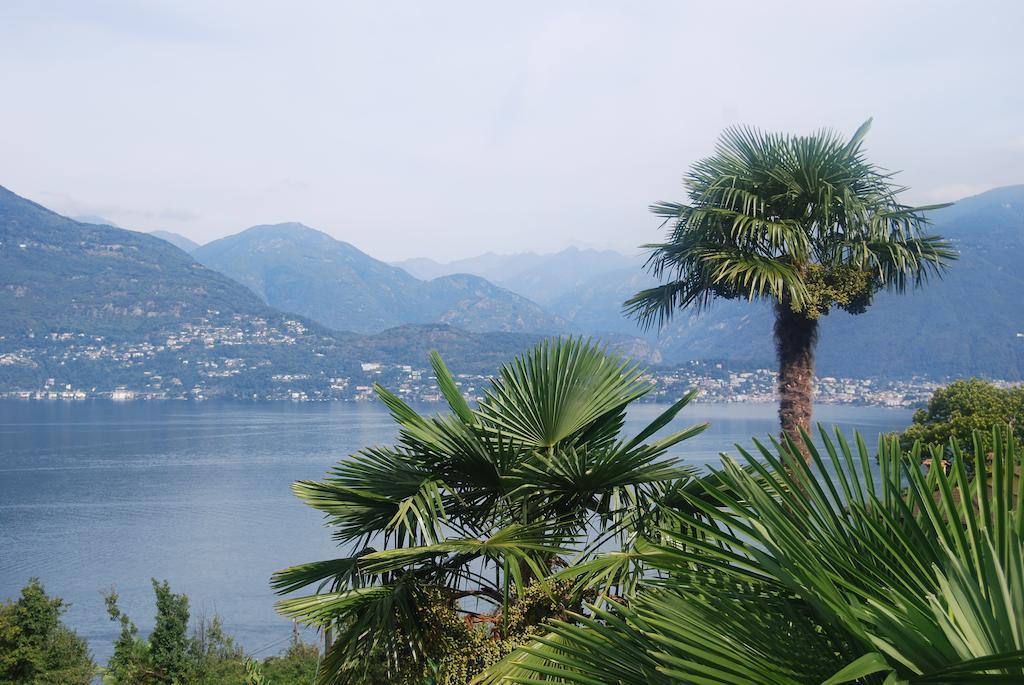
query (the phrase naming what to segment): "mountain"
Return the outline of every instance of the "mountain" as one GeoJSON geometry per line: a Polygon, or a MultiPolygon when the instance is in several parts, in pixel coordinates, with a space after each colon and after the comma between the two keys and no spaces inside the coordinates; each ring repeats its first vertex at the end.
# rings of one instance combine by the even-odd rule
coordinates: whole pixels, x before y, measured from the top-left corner
{"type": "MultiPolygon", "coordinates": [[[[565,270],[551,279],[548,310],[479,276],[452,273],[426,281],[369,257],[352,246],[300,225],[261,226],[199,248],[197,255],[208,267],[162,239],[100,223],[80,223],[0,188],[0,392],[69,386],[108,392],[121,385],[159,396],[289,397],[297,393],[319,398],[344,397],[383,378],[363,367],[375,363],[422,367],[428,351],[437,347],[461,373],[486,373],[551,330],[595,335],[648,363],[676,364],[696,359],[772,365],[772,312],[766,303],[719,302],[699,317],[682,311],[664,330],[643,332],[621,314],[621,302],[654,281],[639,268],[581,250],[529,257],[515,276],[565,270]]],[[[933,214],[934,231],[951,239],[961,255],[944,278],[906,295],[881,293],[867,313],[856,317],[837,311],[823,318],[818,349],[820,375],[901,378],[918,375],[937,379],[975,375],[1012,380],[1024,380],[1024,279],[1019,266],[1024,256],[1024,185],[984,192],[933,214]]]]}
{"type": "Polygon", "coordinates": [[[442,263],[426,258],[412,258],[392,264],[421,279],[429,280],[442,276],[457,274],[470,274],[479,276],[495,282],[510,278],[543,262],[544,257],[535,253],[497,254],[492,251],[478,256],[442,263]]]}
{"type": "MultiPolygon", "coordinates": [[[[1024,257],[1024,185],[995,189],[932,213],[932,231],[951,239],[961,256],[941,280],[934,280],[923,289],[904,294],[880,293],[866,313],[856,317],[837,310],[821,320],[816,366],[820,375],[903,377],[922,375],[936,378],[977,375],[1012,380],[1024,379],[1024,278],[1019,266],[1024,257]]],[[[767,304],[720,300],[700,317],[681,311],[663,331],[644,334],[666,361],[675,363],[695,359],[771,362],[774,356],[772,337],[773,314],[767,304]]],[[[637,328],[621,314],[621,302],[655,281],[639,270],[622,269],[602,274],[551,302],[550,308],[561,313],[572,331],[638,332],[637,328]]]]}
{"type": "MultiPolygon", "coordinates": [[[[99,223],[85,224],[61,216],[0,186],[0,351],[0,393],[23,392],[107,394],[124,392],[156,397],[286,397],[321,398],[352,397],[354,389],[382,378],[362,368],[368,362],[424,366],[430,348],[445,353],[453,369],[467,373],[487,373],[540,338],[536,334],[468,333],[448,325],[406,326],[371,336],[332,330],[300,316],[270,307],[247,287],[195,261],[189,255],[160,238],[99,223]]],[[[478,304],[476,278],[453,278],[442,288],[478,304]]],[[[498,289],[487,283],[482,290],[498,289]]]]}
{"type": "Polygon", "coordinates": [[[496,280],[498,284],[546,306],[553,304],[564,294],[580,287],[609,272],[627,269],[640,272],[643,262],[640,257],[630,257],[611,250],[598,250],[570,247],[560,252],[544,256],[542,261],[511,276],[496,280]]]}
{"type": "Polygon", "coordinates": [[[363,360],[389,364],[412,364],[419,367],[424,367],[432,349],[439,351],[448,366],[456,373],[492,373],[504,362],[543,339],[541,334],[493,332],[473,333],[464,331],[445,324],[407,324],[371,335],[363,336],[351,343],[353,352],[363,360]]]}
{"type": "Polygon", "coordinates": [[[159,238],[102,224],[85,224],[63,217],[0,186],[0,289],[5,315],[0,322],[0,335],[7,337],[86,329],[98,335],[158,331],[204,317],[212,309],[227,317],[237,314],[266,317],[271,309],[232,280],[201,265],[159,238]]]}
{"type": "Polygon", "coordinates": [[[409,323],[445,323],[471,331],[550,332],[560,330],[562,323],[534,303],[473,274],[454,274],[426,281],[415,278],[404,270],[372,258],[346,242],[339,241],[326,234],[298,223],[254,227],[200,247],[194,254],[200,262],[244,284],[271,306],[301,314],[336,329],[370,333],[409,323]]]}
{"type": "Polygon", "coordinates": [[[246,288],[219,273],[200,265],[179,249],[154,236],[99,224],[86,224],[67,219],[0,186],[0,308],[0,387],[5,390],[42,388],[47,378],[72,387],[112,389],[119,385],[188,389],[201,385],[214,395],[224,388],[263,387],[276,374],[300,373],[338,377],[359,365],[345,349],[353,334],[335,333],[298,317],[270,308],[246,288]]]}
{"type": "MultiPolygon", "coordinates": [[[[599,250],[570,247],[559,252],[541,255],[532,252],[507,255],[501,255],[491,252],[475,257],[443,263],[424,258],[409,259],[395,264],[418,278],[431,278],[458,273],[473,274],[487,279],[500,286],[547,307],[555,303],[560,297],[580,288],[594,279],[611,271],[629,268],[639,270],[644,260],[638,257],[630,257],[611,250],[599,250]]],[[[556,307],[549,310],[559,311],[556,307]]]]}
{"type": "Polygon", "coordinates": [[[155,231],[150,231],[150,234],[168,242],[182,250],[190,254],[194,253],[200,246],[198,243],[180,234],[168,231],[157,230],[155,231]]]}

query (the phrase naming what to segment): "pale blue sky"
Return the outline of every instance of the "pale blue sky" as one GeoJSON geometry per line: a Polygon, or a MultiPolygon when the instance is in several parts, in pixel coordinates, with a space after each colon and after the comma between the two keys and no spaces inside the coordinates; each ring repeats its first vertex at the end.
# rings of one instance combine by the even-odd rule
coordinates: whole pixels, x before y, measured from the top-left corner
{"type": "Polygon", "coordinates": [[[690,163],[710,152],[722,128],[739,123],[799,133],[827,125],[850,133],[869,115],[876,119],[867,147],[878,164],[904,171],[898,179],[913,188],[907,200],[920,203],[950,200],[999,185],[1024,182],[1024,1],[960,2],[363,2],[165,2],[5,0],[0,5],[0,63],[4,96],[0,114],[0,184],[67,214],[100,214],[128,228],[174,230],[202,243],[258,223],[300,220],[385,259],[426,256],[447,260],[487,251],[553,250],[572,244],[629,249],[658,237],[657,221],[645,212],[651,201],[681,197],[679,178],[690,163]]]}

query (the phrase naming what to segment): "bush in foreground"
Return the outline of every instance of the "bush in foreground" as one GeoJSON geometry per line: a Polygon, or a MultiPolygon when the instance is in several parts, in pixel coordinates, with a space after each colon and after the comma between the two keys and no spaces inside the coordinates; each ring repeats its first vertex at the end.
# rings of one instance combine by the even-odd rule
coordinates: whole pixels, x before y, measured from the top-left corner
{"type": "Polygon", "coordinates": [[[1001,388],[980,379],[967,379],[956,381],[935,391],[926,408],[914,412],[912,425],[900,436],[901,443],[908,450],[917,440],[929,445],[948,447],[952,440],[957,441],[964,449],[973,451],[973,437],[976,433],[981,439],[980,448],[987,452],[991,448],[989,429],[996,424],[1007,424],[1018,445],[1024,444],[1024,386],[1001,388]]]}
{"type": "Polygon", "coordinates": [[[38,579],[33,579],[22,589],[18,599],[4,602],[0,607],[0,685],[26,684],[89,685],[95,676],[97,670],[85,641],[61,622],[61,616],[68,607],[60,598],[49,597],[38,579]]]}
{"type": "Polygon", "coordinates": [[[115,685],[307,685],[315,675],[319,658],[319,649],[295,639],[282,656],[269,657],[261,662],[252,660],[224,629],[219,615],[208,620],[202,616],[189,631],[189,601],[186,595],[172,592],[167,581],[159,582],[153,579],[156,606],[155,627],[147,639],[141,637],[133,621],[119,609],[117,592],[111,591],[105,596],[109,618],[122,628],[114,646],[114,652],[104,672],[104,683],[115,685]]]}

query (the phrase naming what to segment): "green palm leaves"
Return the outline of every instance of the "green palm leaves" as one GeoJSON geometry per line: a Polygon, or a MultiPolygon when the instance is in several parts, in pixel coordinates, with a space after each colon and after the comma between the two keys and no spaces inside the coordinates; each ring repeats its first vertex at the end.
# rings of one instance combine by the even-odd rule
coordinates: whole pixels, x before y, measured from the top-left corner
{"type": "MultiPolygon", "coordinates": [[[[690,394],[665,411],[635,437],[622,437],[627,407],[652,389],[641,370],[585,340],[548,340],[503,368],[476,408],[462,398],[455,378],[436,354],[431,359],[439,387],[451,411],[443,416],[424,417],[383,387],[376,390],[399,426],[399,439],[394,446],[367,449],[340,462],[323,481],[302,481],[292,487],[298,497],[323,512],[347,556],[304,564],[277,572],[271,582],[277,591],[288,594],[315,585],[316,594],[280,600],[280,613],[335,631],[338,637],[326,658],[321,683],[369,682],[398,673],[409,663],[424,663],[433,643],[423,619],[427,603],[442,599],[501,630],[510,599],[529,584],[563,573],[565,565],[584,564],[610,545],[628,556],[652,533],[660,540],[665,507],[689,506],[681,494],[696,485],[692,471],[666,456],[669,449],[705,428],[699,425],[656,438],[694,395],[690,394]]],[[[592,588],[631,588],[649,570],[640,559],[612,569],[589,568],[576,576],[577,597],[592,588]]]]}
{"type": "Polygon", "coordinates": [[[485,678],[489,682],[644,683],[648,682],[743,683],[981,683],[1024,682],[1024,486],[1021,479],[1022,456],[1004,432],[995,431],[990,461],[969,474],[963,458],[955,458],[948,474],[940,467],[922,471],[919,448],[906,455],[894,441],[879,444],[878,471],[863,442],[851,447],[840,435],[821,434],[821,450],[806,438],[810,462],[792,458],[796,447],[769,449],[757,443],[756,455],[740,450],[747,467],[725,457],[718,486],[703,482],[700,493],[684,494],[693,508],[705,514],[688,528],[665,532],[665,542],[652,550],[647,563],[669,574],[622,602],[552,626],[550,634],[507,658],[485,678]],[[602,672],[610,654],[618,655],[612,667],[602,672]]]}
{"type": "Polygon", "coordinates": [[[860,310],[877,289],[905,290],[940,272],[957,255],[943,239],[923,234],[926,223],[924,212],[935,207],[908,207],[897,199],[903,188],[891,183],[891,175],[867,162],[861,146],[870,125],[869,120],[848,141],[828,130],[804,137],[768,134],[749,128],[730,128],[722,135],[713,156],[695,163],[684,179],[691,203],[659,202],[650,208],[670,224],[667,242],[646,246],[654,250],[647,266],[665,284],[640,292],[626,303],[626,310],[646,325],[667,321],[678,307],[706,307],[715,298],[765,298],[784,303],[814,319],[834,305],[860,310]],[[819,284],[808,278],[810,266],[824,271],[826,282],[831,281],[833,272],[847,270],[863,274],[864,279],[841,279],[848,285],[855,281],[857,292],[823,299],[819,284]]]}

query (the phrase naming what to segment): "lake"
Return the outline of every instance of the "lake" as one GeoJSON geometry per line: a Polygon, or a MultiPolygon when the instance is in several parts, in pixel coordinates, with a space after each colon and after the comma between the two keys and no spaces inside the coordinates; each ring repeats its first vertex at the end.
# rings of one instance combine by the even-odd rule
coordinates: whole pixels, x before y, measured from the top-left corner
{"type": "MultiPolygon", "coordinates": [[[[221,614],[227,628],[251,654],[262,657],[284,649],[291,633],[291,623],[275,614],[268,579],[273,571],[293,564],[343,555],[333,544],[319,514],[292,496],[288,486],[296,479],[319,479],[335,461],[365,446],[392,442],[396,432],[383,406],[374,403],[108,402],[33,402],[0,399],[0,599],[14,597],[30,577],[39,577],[50,594],[61,596],[72,605],[64,620],[88,640],[98,660],[107,659],[119,628],[106,617],[101,593],[112,586],[144,635],[152,626],[154,609],[150,577],[169,580],[173,591],[189,594],[193,616],[221,614]]],[[[673,451],[693,463],[711,462],[738,442],[749,447],[751,436],[765,437],[777,429],[774,404],[693,404],[677,418],[678,427],[709,421],[712,428],[673,451]]],[[[815,420],[861,432],[872,445],[879,433],[902,429],[910,420],[910,410],[843,406],[818,406],[815,420]]],[[[628,429],[637,430],[665,407],[639,404],[630,414],[628,429]]],[[[429,405],[425,411],[440,411],[440,405],[429,405]]]]}

